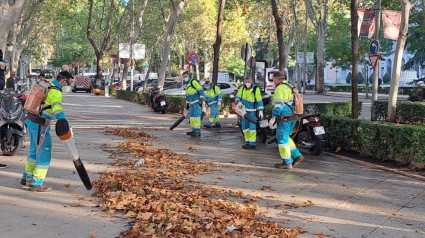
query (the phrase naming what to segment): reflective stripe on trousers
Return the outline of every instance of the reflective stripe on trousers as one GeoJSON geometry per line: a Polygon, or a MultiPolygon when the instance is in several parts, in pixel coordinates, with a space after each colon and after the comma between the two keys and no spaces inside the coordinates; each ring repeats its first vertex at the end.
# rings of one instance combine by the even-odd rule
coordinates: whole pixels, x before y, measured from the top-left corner
{"type": "Polygon", "coordinates": [[[279,147],[279,153],[285,164],[288,164],[293,163],[293,158],[295,158],[301,155],[295,144],[290,136],[296,123],[296,121],[290,121],[286,122],[284,121],[280,121],[276,131],[276,135],[279,147]]]}
{"type": "Polygon", "coordinates": [[[219,108],[217,104],[217,103],[210,105],[210,116],[208,124],[209,126],[213,126],[212,125],[215,121],[217,125],[220,125],[219,111],[218,113],[219,108]]]}
{"type": "Polygon", "coordinates": [[[31,185],[42,185],[47,174],[48,168],[50,166],[51,158],[51,151],[52,141],[50,133],[50,128],[43,127],[40,133],[42,136],[47,129],[47,132],[39,154],[37,156],[37,147],[38,131],[39,125],[27,120],[25,122],[28,128],[28,133],[30,137],[30,147],[24,173],[22,179],[28,179],[32,175],[31,181],[31,185]]]}
{"type": "Polygon", "coordinates": [[[190,107],[190,124],[192,128],[192,131],[196,133],[200,133],[202,131],[200,130],[201,122],[202,110],[200,105],[198,104],[191,104],[190,107]]]}
{"type": "MultiPolygon", "coordinates": [[[[250,122],[244,118],[242,118],[242,128],[244,136],[245,142],[245,144],[249,144],[253,146],[256,146],[256,125],[250,122]]],[[[256,112],[247,112],[248,115],[253,118],[256,118],[256,112]]]]}

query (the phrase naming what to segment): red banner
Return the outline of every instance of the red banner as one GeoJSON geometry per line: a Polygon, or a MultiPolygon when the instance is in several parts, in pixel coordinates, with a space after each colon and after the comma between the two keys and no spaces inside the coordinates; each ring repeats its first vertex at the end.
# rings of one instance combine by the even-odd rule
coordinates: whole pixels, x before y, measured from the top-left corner
{"type": "Polygon", "coordinates": [[[373,9],[358,9],[357,12],[359,17],[358,18],[358,32],[359,38],[373,38],[373,37],[375,33],[375,10],[373,9]]]}
{"type": "Polygon", "coordinates": [[[382,18],[384,30],[384,38],[390,39],[393,40],[397,40],[398,38],[401,25],[401,19],[402,15],[401,11],[386,10],[382,10],[382,18]]]}

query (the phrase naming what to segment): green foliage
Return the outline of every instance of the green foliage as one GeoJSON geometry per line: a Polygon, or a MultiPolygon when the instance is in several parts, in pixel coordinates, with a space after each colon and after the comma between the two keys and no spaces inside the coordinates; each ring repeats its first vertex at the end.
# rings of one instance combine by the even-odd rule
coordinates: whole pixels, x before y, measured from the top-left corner
{"type": "Polygon", "coordinates": [[[360,71],[358,74],[358,84],[363,84],[364,82],[364,78],[362,73],[360,71]]]}
{"type": "MultiPolygon", "coordinates": [[[[116,98],[128,101],[135,102],[139,103],[143,105],[150,105],[150,93],[138,93],[134,91],[116,90],[111,91],[111,96],[116,94],[116,98]]],[[[186,100],[185,96],[167,96],[167,101],[168,105],[167,112],[172,113],[182,113],[184,108],[186,105],[186,100]]],[[[231,103],[235,101],[228,95],[223,95],[223,101],[222,106],[220,109],[220,114],[227,114],[231,113],[231,103]]]]}
{"type": "MultiPolygon", "coordinates": [[[[410,124],[425,125],[425,103],[419,102],[397,102],[396,118],[396,122],[404,124],[410,124]]],[[[385,121],[387,117],[388,105],[388,101],[375,101],[375,115],[377,120],[381,120],[385,121]]]]}
{"type": "Polygon", "coordinates": [[[387,84],[391,82],[391,78],[389,74],[388,73],[385,73],[384,77],[383,75],[383,82],[387,84]]]}
{"type": "Polygon", "coordinates": [[[351,72],[349,72],[346,78],[346,82],[347,84],[351,84],[352,79],[352,75],[351,72]]]}
{"type": "Polygon", "coordinates": [[[425,127],[422,126],[398,125],[390,123],[374,122],[334,116],[322,115],[320,121],[329,134],[326,144],[327,148],[334,150],[339,147],[344,150],[355,151],[363,155],[370,156],[382,160],[394,160],[406,164],[424,165],[425,161],[425,127]]]}
{"type": "MultiPolygon", "coordinates": [[[[332,103],[314,103],[304,104],[304,113],[307,114],[314,114],[318,113],[322,114],[338,116],[347,116],[347,117],[351,116],[352,104],[351,102],[336,102],[332,103]]],[[[359,115],[361,115],[362,107],[362,102],[359,102],[359,115]]]]}

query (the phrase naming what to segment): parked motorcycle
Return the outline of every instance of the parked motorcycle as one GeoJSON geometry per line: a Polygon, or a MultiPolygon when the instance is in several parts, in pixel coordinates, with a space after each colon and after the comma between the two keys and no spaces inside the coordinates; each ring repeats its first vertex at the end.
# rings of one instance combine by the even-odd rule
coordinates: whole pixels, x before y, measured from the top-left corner
{"type": "Polygon", "coordinates": [[[166,98],[166,96],[163,92],[159,92],[159,90],[157,89],[153,89],[150,93],[150,104],[154,112],[160,112],[165,115],[168,105],[166,98]]]}
{"type": "MultiPolygon", "coordinates": [[[[291,137],[298,148],[302,148],[305,149],[314,155],[319,155],[322,150],[322,146],[327,136],[326,132],[323,126],[321,126],[319,122],[320,120],[320,114],[313,114],[311,115],[301,115],[299,119],[298,119],[291,137]]],[[[272,137],[267,143],[269,144],[277,142],[276,137],[272,137]]]]}
{"type": "Polygon", "coordinates": [[[18,94],[11,90],[6,89],[4,93],[1,96],[1,113],[0,115],[2,123],[0,127],[0,148],[4,155],[8,155],[11,156],[15,155],[22,146],[26,130],[24,122],[24,115],[23,106],[26,99],[26,95],[18,94]]]}

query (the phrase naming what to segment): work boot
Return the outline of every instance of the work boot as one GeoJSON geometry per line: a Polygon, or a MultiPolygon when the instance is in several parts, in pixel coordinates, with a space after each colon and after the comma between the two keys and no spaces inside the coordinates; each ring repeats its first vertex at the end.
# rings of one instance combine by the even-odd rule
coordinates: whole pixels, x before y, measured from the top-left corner
{"type": "Polygon", "coordinates": [[[5,164],[0,164],[0,169],[3,169],[7,167],[7,165],[5,164]]]}
{"type": "Polygon", "coordinates": [[[292,165],[291,163],[287,164],[281,163],[277,163],[273,166],[276,168],[281,169],[292,169],[292,165]]]}
{"type": "Polygon", "coordinates": [[[293,167],[294,167],[301,163],[304,159],[305,158],[301,155],[293,159],[293,167]]]}
{"type": "Polygon", "coordinates": [[[30,185],[29,188],[30,191],[39,192],[50,192],[52,189],[53,188],[42,185],[30,185]]]}
{"type": "Polygon", "coordinates": [[[201,137],[201,135],[202,134],[198,133],[193,132],[191,135],[191,137],[201,137]]]}
{"type": "Polygon", "coordinates": [[[221,128],[221,125],[219,124],[215,124],[217,125],[212,126],[212,128],[221,128]]]}
{"type": "Polygon", "coordinates": [[[243,145],[242,148],[245,149],[249,150],[250,149],[255,149],[256,147],[249,144],[245,144],[247,145],[243,145]]]}
{"type": "Polygon", "coordinates": [[[191,131],[189,132],[188,132],[185,134],[192,136],[192,134],[195,132],[191,131]]]}
{"type": "Polygon", "coordinates": [[[209,125],[202,125],[206,128],[211,128],[211,126],[209,125]]]}
{"type": "Polygon", "coordinates": [[[27,180],[21,179],[20,184],[24,186],[29,187],[30,185],[30,180],[27,180]]]}

